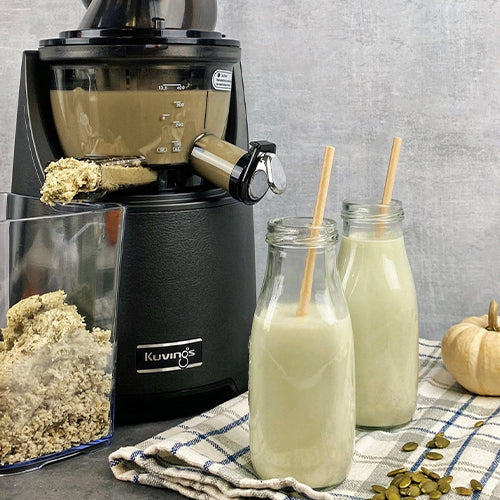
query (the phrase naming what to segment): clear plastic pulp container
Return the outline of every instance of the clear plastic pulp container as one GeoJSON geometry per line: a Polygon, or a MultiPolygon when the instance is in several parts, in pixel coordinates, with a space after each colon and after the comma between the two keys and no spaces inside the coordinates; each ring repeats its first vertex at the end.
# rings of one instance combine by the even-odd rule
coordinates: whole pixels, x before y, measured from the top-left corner
{"type": "Polygon", "coordinates": [[[111,442],[113,433],[113,381],[116,346],[115,335],[117,292],[120,264],[124,208],[115,204],[79,203],[50,207],[42,204],[38,199],[0,192],[0,475],[36,469],[46,464],[111,442]]]}

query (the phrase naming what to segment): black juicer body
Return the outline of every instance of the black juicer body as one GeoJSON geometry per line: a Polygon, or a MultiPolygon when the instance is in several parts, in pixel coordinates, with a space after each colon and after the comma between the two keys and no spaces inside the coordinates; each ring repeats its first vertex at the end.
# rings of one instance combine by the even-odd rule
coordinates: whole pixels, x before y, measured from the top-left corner
{"type": "MultiPolygon", "coordinates": [[[[129,190],[106,196],[103,200],[118,201],[127,207],[120,282],[117,327],[116,422],[134,422],[163,419],[202,411],[246,390],[248,381],[248,342],[255,305],[255,264],[252,208],[231,198],[224,190],[203,182],[173,186],[169,176],[186,170],[176,165],[164,169],[156,186],[129,190]]],[[[70,43],[50,41],[39,50],[24,52],[19,97],[12,185],[12,192],[38,197],[44,178],[43,170],[47,163],[65,156],[55,126],[49,95],[50,67],[55,60],[67,65],[101,63],[107,58],[116,61],[129,57],[141,65],[145,56],[154,58],[157,63],[168,62],[175,45],[162,31],[162,45],[144,35],[142,43],[107,44],[104,38],[117,33],[67,32],[70,43]],[[93,36],[103,38],[104,44],[94,44],[93,36]],[[78,35],[81,42],[73,43],[78,35]]],[[[248,148],[246,111],[239,57],[239,46],[230,49],[238,54],[233,70],[230,109],[225,139],[244,149],[248,148]]],[[[228,50],[223,41],[205,40],[201,32],[185,33],[188,43],[178,46],[182,50],[199,47],[214,53],[228,50]]],[[[189,180],[189,173],[180,177],[189,180]]]]}

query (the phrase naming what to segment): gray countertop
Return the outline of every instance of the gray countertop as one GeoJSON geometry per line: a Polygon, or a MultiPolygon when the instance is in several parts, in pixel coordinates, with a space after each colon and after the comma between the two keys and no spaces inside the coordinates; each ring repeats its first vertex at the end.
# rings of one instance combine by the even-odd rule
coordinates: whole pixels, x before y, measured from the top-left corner
{"type": "Polygon", "coordinates": [[[184,497],[174,491],[133,484],[115,479],[108,464],[108,455],[122,446],[134,445],[185,420],[185,418],[134,425],[116,426],[112,444],[89,452],[46,465],[39,470],[5,476],[0,476],[0,500],[50,500],[81,499],[90,500],[113,499],[180,499],[184,497]]]}

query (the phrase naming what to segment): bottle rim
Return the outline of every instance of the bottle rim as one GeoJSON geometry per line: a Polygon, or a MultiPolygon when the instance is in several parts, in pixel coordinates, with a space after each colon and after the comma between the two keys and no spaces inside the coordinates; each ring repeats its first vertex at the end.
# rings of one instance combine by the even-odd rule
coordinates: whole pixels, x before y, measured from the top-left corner
{"type": "Polygon", "coordinates": [[[342,202],[342,207],[341,216],[344,221],[375,222],[385,222],[383,223],[399,222],[404,219],[404,212],[401,200],[392,199],[389,204],[385,204],[370,200],[352,201],[347,199],[342,202]]]}
{"type": "Polygon", "coordinates": [[[296,247],[319,248],[338,243],[338,234],[336,221],[324,217],[322,225],[313,225],[312,217],[291,217],[272,218],[268,223],[267,228],[266,242],[270,245],[282,247],[296,247]]]}

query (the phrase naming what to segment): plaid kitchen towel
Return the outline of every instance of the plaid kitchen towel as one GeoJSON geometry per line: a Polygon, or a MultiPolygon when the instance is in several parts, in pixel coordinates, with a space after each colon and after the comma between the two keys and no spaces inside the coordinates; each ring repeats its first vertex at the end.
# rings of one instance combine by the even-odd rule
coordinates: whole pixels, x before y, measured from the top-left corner
{"type": "Polygon", "coordinates": [[[420,345],[419,398],[413,420],[404,427],[389,431],[357,431],[353,461],[348,477],[342,484],[327,491],[315,491],[291,478],[259,480],[252,468],[249,451],[248,402],[246,393],[192,419],[134,446],[120,448],[109,456],[109,464],[116,478],[140,484],[173,489],[188,497],[200,499],[226,499],[242,497],[254,497],[281,500],[292,498],[309,498],[315,500],[330,500],[339,499],[362,500],[373,497],[372,484],[388,485],[387,472],[403,466],[412,471],[424,466],[440,474],[453,476],[452,491],[445,496],[450,500],[460,498],[454,491],[455,486],[468,486],[471,479],[479,480],[483,485],[483,491],[473,493],[472,499],[500,499],[500,398],[471,395],[458,385],[446,370],[442,362],[439,342],[422,339],[420,345]],[[441,431],[451,442],[447,448],[439,450],[444,458],[435,462],[425,458],[426,443],[441,431]],[[420,443],[417,449],[411,452],[401,452],[402,445],[409,441],[420,443]],[[480,426],[474,426],[479,421],[485,422],[480,426]]]}

